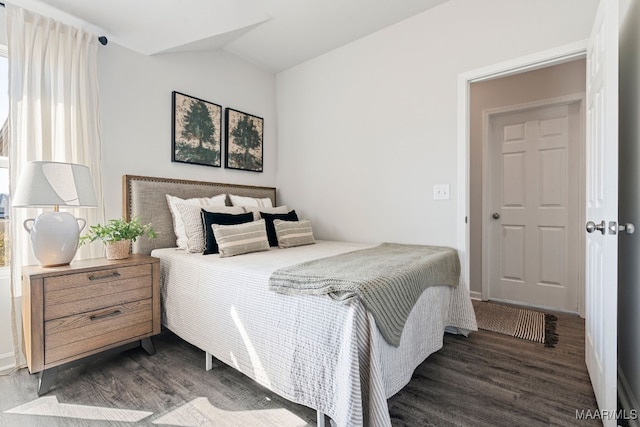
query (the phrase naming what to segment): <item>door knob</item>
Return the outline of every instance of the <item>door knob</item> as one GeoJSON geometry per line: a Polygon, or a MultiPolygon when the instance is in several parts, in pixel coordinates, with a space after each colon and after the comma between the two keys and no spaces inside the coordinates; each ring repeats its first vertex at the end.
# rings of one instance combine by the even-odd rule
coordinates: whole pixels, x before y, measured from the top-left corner
{"type": "Polygon", "coordinates": [[[604,219],[600,222],[602,223],[596,224],[592,221],[587,222],[586,226],[586,230],[588,233],[592,233],[597,230],[598,231],[600,231],[604,236],[605,232],[606,226],[604,219]]]}
{"type": "Polygon", "coordinates": [[[495,219],[499,219],[500,217],[500,213],[496,212],[495,211],[492,215],[492,218],[495,219]]]}
{"type": "Polygon", "coordinates": [[[623,232],[630,235],[630,234],[634,234],[635,230],[635,228],[634,224],[630,223],[626,223],[624,224],[619,224],[618,227],[618,231],[622,233],[623,232]]]}

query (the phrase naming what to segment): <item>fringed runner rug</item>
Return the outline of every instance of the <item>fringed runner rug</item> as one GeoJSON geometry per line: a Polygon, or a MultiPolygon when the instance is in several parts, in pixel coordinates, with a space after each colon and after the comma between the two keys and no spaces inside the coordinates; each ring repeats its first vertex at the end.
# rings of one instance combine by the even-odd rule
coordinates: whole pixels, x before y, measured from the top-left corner
{"type": "Polygon", "coordinates": [[[478,328],[519,338],[536,342],[542,343],[547,347],[554,347],[558,340],[558,336],[556,332],[557,318],[555,315],[517,307],[476,300],[472,300],[476,316],[478,328]]]}

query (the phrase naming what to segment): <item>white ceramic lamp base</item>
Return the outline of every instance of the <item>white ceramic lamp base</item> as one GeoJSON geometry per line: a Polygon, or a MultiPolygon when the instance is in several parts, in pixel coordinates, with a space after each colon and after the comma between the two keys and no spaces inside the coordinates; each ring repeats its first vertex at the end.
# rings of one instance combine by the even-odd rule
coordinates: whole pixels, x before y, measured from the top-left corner
{"type": "Polygon", "coordinates": [[[51,267],[69,264],[75,256],[78,246],[80,232],[85,228],[86,220],[73,217],[70,213],[64,212],[44,212],[35,219],[28,219],[24,222],[23,226],[30,234],[32,246],[35,256],[44,267],[51,267]]]}

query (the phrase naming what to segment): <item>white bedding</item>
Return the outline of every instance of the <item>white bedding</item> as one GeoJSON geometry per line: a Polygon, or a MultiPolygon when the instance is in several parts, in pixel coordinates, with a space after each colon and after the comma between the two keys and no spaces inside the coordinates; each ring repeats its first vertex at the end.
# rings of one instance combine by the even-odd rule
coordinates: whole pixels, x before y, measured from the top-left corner
{"type": "Polygon", "coordinates": [[[180,337],[240,371],[264,386],[287,399],[310,407],[326,414],[339,426],[391,426],[386,399],[396,393],[408,383],[415,368],[430,354],[442,347],[445,327],[453,327],[465,334],[477,328],[467,286],[434,286],[425,291],[412,311],[405,326],[399,348],[388,345],[361,304],[341,305],[328,297],[308,296],[286,296],[268,290],[268,278],[275,269],[318,258],[369,247],[374,245],[341,242],[319,241],[313,245],[248,254],[223,259],[216,255],[191,254],[174,248],[153,250],[152,255],[161,259],[161,277],[163,324],[180,337]]]}

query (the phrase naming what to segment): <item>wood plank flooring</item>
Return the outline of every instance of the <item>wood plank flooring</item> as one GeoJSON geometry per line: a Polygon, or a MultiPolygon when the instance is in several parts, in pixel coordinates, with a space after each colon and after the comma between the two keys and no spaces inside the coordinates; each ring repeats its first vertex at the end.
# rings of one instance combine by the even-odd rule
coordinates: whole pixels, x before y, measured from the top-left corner
{"type": "MultiPolygon", "coordinates": [[[[602,425],[598,420],[576,420],[576,411],[597,409],[584,361],[584,321],[576,316],[559,313],[558,330],[560,341],[555,348],[547,348],[543,345],[489,332],[479,331],[467,337],[446,335],[444,347],[419,366],[408,386],[388,400],[393,426],[579,426],[602,425]]],[[[256,425],[247,418],[243,423],[242,414],[268,414],[270,409],[284,411],[296,419],[291,425],[315,425],[315,411],[289,402],[270,392],[226,365],[217,362],[212,371],[204,371],[204,353],[166,331],[154,339],[158,353],[149,357],[142,349],[133,349],[107,359],[90,361],[60,373],[48,397],[55,396],[60,403],[148,411],[153,413],[139,422],[100,421],[38,415],[9,414],[4,411],[35,400],[38,377],[23,369],[6,376],[0,376],[0,426],[127,426],[190,425],[169,423],[167,417],[190,402],[185,412],[195,411],[195,403],[203,403],[230,416],[223,422],[210,425],[256,425]]],[[[261,425],[269,425],[268,417],[260,415],[261,425]]]]}

